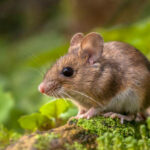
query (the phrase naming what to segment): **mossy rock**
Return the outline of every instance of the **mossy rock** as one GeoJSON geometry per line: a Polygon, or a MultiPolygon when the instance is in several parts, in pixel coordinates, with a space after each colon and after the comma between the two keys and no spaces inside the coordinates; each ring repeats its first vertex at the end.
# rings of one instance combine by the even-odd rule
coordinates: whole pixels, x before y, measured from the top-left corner
{"type": "Polygon", "coordinates": [[[94,118],[93,118],[89,120],[84,119],[80,119],[77,123],[77,125],[84,128],[85,129],[86,129],[92,133],[94,133],[100,136],[104,134],[106,132],[111,132],[111,133],[113,132],[118,133],[125,137],[130,136],[136,136],[136,137],[138,136],[136,131],[137,131],[140,124],[138,123],[133,122],[129,123],[130,122],[126,122],[123,124],[121,124],[119,119],[115,119],[115,120],[110,118],[98,117],[94,118]]]}
{"type": "Polygon", "coordinates": [[[134,143],[138,142],[139,140],[142,144],[141,140],[146,140],[144,141],[148,146],[149,134],[147,131],[147,127],[144,123],[141,128],[141,123],[130,122],[126,122],[123,124],[120,123],[120,120],[116,119],[107,118],[101,117],[96,117],[89,120],[85,119],[80,119],[78,120],[74,119],[70,120],[67,124],[58,128],[53,129],[49,131],[41,132],[37,132],[33,134],[24,136],[17,142],[13,145],[11,145],[6,149],[9,150],[21,150],[19,149],[28,150],[82,150],[90,149],[88,150],[96,149],[100,150],[100,149],[108,147],[107,150],[111,146],[111,150],[114,145],[118,146],[120,144],[116,144],[116,142],[121,142],[120,147],[128,148],[128,145],[125,144],[129,141],[135,140],[134,141],[134,143]]]}

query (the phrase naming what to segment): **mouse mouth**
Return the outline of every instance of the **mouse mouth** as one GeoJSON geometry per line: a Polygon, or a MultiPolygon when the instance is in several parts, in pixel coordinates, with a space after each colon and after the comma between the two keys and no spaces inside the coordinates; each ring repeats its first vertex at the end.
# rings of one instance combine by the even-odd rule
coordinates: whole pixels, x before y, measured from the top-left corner
{"type": "Polygon", "coordinates": [[[58,87],[54,90],[49,90],[46,95],[51,96],[56,98],[67,99],[74,99],[70,94],[70,93],[66,91],[63,87],[58,87]]]}
{"type": "Polygon", "coordinates": [[[61,93],[61,85],[60,87],[57,83],[56,85],[56,82],[47,82],[49,83],[42,82],[39,86],[38,88],[41,93],[46,95],[49,96],[56,97],[60,97],[61,93]]]}
{"type": "Polygon", "coordinates": [[[72,94],[71,89],[65,88],[59,84],[55,82],[51,81],[53,82],[42,82],[39,86],[39,88],[38,88],[41,93],[48,96],[57,98],[68,99],[74,99],[73,96],[74,98],[74,94],[77,95],[77,93],[74,93],[72,96],[71,92],[72,94]]]}
{"type": "Polygon", "coordinates": [[[57,98],[61,98],[61,94],[62,96],[61,91],[61,87],[58,87],[58,88],[51,90],[47,91],[45,94],[49,96],[51,96],[57,98]]]}

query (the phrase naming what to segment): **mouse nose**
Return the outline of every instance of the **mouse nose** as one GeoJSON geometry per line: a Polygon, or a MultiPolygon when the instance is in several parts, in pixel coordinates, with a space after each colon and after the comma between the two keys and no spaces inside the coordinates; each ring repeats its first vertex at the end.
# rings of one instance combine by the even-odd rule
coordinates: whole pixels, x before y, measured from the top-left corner
{"type": "Polygon", "coordinates": [[[41,93],[45,93],[45,84],[43,83],[41,83],[38,88],[41,93]]]}

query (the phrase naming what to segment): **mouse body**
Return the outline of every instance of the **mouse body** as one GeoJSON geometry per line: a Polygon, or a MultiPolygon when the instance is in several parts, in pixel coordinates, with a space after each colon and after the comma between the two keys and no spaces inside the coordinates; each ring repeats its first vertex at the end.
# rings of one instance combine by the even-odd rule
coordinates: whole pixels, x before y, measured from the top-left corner
{"type": "Polygon", "coordinates": [[[141,114],[143,113],[150,104],[150,63],[146,57],[142,53],[132,46],[126,43],[116,41],[104,43],[103,38],[98,33],[92,32],[85,36],[81,33],[78,33],[73,36],[71,40],[69,49],[67,54],[61,57],[46,73],[43,81],[39,87],[40,92],[51,96],[71,99],[76,106],[78,107],[79,111],[76,118],[90,118],[97,115],[102,115],[106,117],[120,118],[122,123],[125,120],[130,121],[135,119],[139,120],[143,119],[141,114]]]}

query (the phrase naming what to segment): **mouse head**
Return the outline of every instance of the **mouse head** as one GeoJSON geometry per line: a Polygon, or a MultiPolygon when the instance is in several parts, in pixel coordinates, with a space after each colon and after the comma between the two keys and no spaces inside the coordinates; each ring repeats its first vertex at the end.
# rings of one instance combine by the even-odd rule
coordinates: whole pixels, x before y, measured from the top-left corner
{"type": "Polygon", "coordinates": [[[70,47],[67,54],[59,59],[47,72],[45,75],[43,82],[40,84],[39,89],[40,92],[50,96],[59,97],[63,96],[69,98],[73,97],[74,99],[74,95],[78,96],[82,96],[78,93],[86,93],[89,91],[91,91],[92,85],[95,80],[95,76],[98,72],[98,65],[102,54],[103,48],[103,43],[104,43],[102,38],[99,34],[95,33],[90,33],[85,36],[81,33],[76,33],[72,38],[70,43],[70,47]]]}

